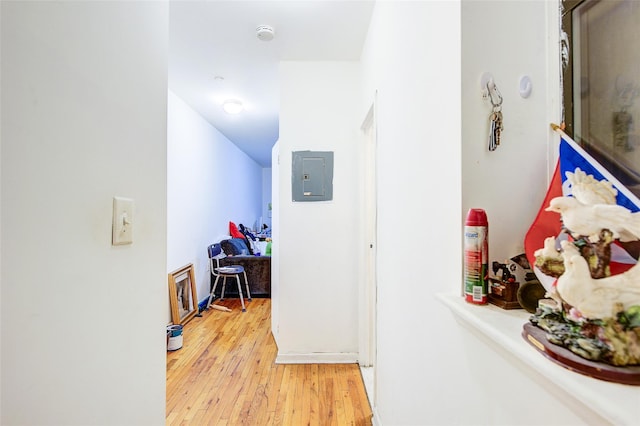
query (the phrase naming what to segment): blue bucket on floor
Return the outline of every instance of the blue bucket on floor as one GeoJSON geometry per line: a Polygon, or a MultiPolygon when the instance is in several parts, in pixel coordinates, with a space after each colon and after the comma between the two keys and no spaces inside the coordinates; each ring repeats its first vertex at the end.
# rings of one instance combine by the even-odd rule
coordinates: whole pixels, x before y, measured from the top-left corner
{"type": "Polygon", "coordinates": [[[172,351],[177,350],[181,348],[183,344],[183,325],[171,325],[167,327],[167,350],[172,351]]]}

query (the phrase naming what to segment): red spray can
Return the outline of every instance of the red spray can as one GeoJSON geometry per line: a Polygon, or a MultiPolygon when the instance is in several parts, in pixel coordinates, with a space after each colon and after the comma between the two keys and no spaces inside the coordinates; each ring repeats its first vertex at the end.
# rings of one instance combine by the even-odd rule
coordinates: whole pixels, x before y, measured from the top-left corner
{"type": "Polygon", "coordinates": [[[470,303],[475,304],[488,304],[488,222],[486,214],[483,209],[472,209],[468,211],[464,229],[464,270],[465,300],[470,303]]]}

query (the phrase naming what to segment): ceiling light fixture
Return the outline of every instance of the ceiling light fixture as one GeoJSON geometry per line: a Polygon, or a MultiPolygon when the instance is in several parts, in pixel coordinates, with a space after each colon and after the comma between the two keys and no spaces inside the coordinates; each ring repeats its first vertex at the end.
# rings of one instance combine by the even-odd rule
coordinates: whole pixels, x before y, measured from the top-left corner
{"type": "Polygon", "coordinates": [[[257,38],[263,41],[271,41],[274,37],[274,28],[268,25],[261,25],[256,28],[257,38]]]}
{"type": "Polygon", "coordinates": [[[229,114],[237,114],[243,111],[244,107],[241,101],[234,99],[231,99],[224,101],[223,106],[224,111],[229,114]]]}

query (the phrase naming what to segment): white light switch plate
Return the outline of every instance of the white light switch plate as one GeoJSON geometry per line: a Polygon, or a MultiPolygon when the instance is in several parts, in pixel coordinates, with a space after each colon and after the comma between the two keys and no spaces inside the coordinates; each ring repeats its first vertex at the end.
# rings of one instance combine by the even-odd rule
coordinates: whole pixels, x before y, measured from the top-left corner
{"type": "Polygon", "coordinates": [[[119,197],[113,197],[113,212],[112,235],[112,245],[119,245],[132,244],[133,240],[133,215],[134,201],[131,199],[119,197]]]}

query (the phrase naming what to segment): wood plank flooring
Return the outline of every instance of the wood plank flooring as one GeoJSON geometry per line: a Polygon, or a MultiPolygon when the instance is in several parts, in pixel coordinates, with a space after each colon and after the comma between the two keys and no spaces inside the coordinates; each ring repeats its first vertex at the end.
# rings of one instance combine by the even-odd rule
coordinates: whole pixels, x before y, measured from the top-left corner
{"type": "Polygon", "coordinates": [[[270,329],[271,299],[254,298],[247,306],[247,313],[241,312],[239,299],[228,299],[218,304],[232,308],[230,313],[211,309],[192,319],[183,329],[183,347],[176,351],[167,352],[167,392],[166,425],[210,425],[214,426],[249,425],[253,426],[290,425],[336,425],[371,425],[372,416],[358,364],[274,364],[277,348],[270,329]]]}

